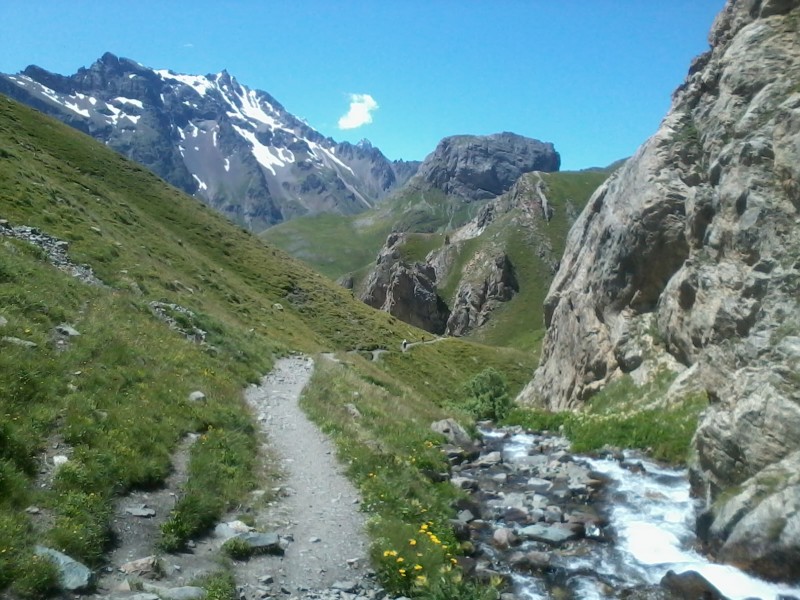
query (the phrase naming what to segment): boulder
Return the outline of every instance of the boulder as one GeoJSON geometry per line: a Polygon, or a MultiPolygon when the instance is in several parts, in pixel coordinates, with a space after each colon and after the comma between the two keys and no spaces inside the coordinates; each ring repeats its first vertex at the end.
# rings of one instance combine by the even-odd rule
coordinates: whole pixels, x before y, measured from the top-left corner
{"type": "MultiPolygon", "coordinates": [[[[246,543],[252,549],[255,554],[266,554],[281,555],[285,552],[280,538],[276,533],[245,532],[238,533],[233,537],[246,543]]],[[[312,538],[312,541],[319,541],[319,538],[312,538]]]]}
{"type": "Polygon", "coordinates": [[[448,418],[432,423],[430,427],[433,432],[444,435],[449,443],[459,447],[467,447],[473,445],[472,439],[466,430],[454,419],[448,418]]]}
{"type": "Polygon", "coordinates": [[[706,541],[719,548],[719,558],[723,560],[773,579],[788,576],[793,579],[800,579],[800,564],[791,558],[800,555],[800,451],[797,451],[744,482],[734,494],[727,494],[725,500],[715,504],[710,514],[712,521],[709,529],[704,532],[706,541]]]}
{"type": "Polygon", "coordinates": [[[695,571],[688,571],[678,574],[671,570],[665,574],[661,580],[660,585],[671,592],[675,600],[727,600],[718,589],[701,575],[695,571]]]}
{"type": "Polygon", "coordinates": [[[558,525],[548,525],[537,523],[523,528],[517,532],[520,537],[549,544],[549,545],[558,546],[568,541],[580,538],[578,533],[567,527],[563,527],[558,525]]]}
{"type": "Polygon", "coordinates": [[[58,569],[60,586],[65,590],[73,592],[84,592],[89,590],[93,586],[94,580],[94,574],[90,569],[81,563],[62,553],[52,549],[41,546],[36,546],[34,551],[36,555],[46,558],[54,563],[58,569]]]}
{"type": "Polygon", "coordinates": [[[120,571],[128,575],[149,579],[157,579],[161,577],[163,573],[163,566],[157,556],[153,555],[127,562],[119,567],[120,571]]]}

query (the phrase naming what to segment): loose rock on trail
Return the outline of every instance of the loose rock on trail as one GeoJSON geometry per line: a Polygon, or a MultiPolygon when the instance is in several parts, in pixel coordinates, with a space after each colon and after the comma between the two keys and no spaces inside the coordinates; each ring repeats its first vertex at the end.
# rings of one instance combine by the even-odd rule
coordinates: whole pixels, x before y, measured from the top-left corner
{"type": "Polygon", "coordinates": [[[313,360],[297,356],[278,360],[273,370],[259,385],[248,388],[246,398],[285,475],[281,483],[280,497],[256,516],[257,529],[276,532],[290,540],[282,557],[271,556],[255,557],[246,563],[238,563],[236,567],[237,581],[245,590],[263,588],[264,577],[273,578],[272,588],[293,593],[320,590],[338,590],[343,587],[356,591],[374,587],[368,576],[368,544],[364,529],[364,515],[359,511],[360,501],[357,491],[344,475],[342,466],[336,460],[333,444],[304,414],[298,404],[299,398],[313,371],[313,360]]]}

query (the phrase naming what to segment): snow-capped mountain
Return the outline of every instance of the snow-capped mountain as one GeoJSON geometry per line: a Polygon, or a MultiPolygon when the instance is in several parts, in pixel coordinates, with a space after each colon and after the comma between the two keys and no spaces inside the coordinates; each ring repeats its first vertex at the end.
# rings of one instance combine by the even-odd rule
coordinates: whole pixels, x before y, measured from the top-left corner
{"type": "Polygon", "coordinates": [[[206,76],[177,74],[168,70],[149,69],[136,62],[106,52],[95,64],[67,77],[31,65],[17,75],[0,75],[0,92],[47,113],[87,133],[142,164],[176,186],[199,197],[235,221],[257,231],[300,215],[327,212],[350,214],[370,208],[415,173],[419,162],[390,161],[367,141],[355,145],[325,137],[285,110],[269,93],[244,87],[226,71],[206,76]]]}

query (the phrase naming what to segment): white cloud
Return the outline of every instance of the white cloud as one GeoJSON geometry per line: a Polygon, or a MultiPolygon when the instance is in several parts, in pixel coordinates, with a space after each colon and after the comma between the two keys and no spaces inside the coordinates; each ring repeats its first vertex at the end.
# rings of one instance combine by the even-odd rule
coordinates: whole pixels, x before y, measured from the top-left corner
{"type": "Polygon", "coordinates": [[[379,108],[379,106],[372,96],[368,94],[350,94],[350,106],[348,112],[338,120],[338,127],[341,129],[353,129],[371,123],[373,119],[371,113],[379,108]]]}

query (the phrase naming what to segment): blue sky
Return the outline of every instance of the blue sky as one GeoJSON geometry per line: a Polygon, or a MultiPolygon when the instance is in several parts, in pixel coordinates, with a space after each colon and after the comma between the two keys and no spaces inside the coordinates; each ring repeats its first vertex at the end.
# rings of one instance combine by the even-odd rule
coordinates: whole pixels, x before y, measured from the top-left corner
{"type": "Polygon", "coordinates": [[[77,0],[0,1],[0,72],[15,73],[31,63],[65,75],[91,64],[107,50],[149,66],[194,74],[216,73],[226,68],[240,83],[269,92],[290,111],[336,141],[367,138],[391,159],[423,159],[443,136],[466,133],[479,134],[510,131],[554,143],[562,158],[562,170],[604,165],[631,154],[655,130],[669,106],[671,92],[683,81],[691,59],[708,48],[707,33],[724,0],[513,0],[229,1],[113,0],[102,3],[77,0]],[[373,122],[349,129],[339,129],[340,120],[347,112],[354,94],[378,106],[367,111],[373,122]]]}

